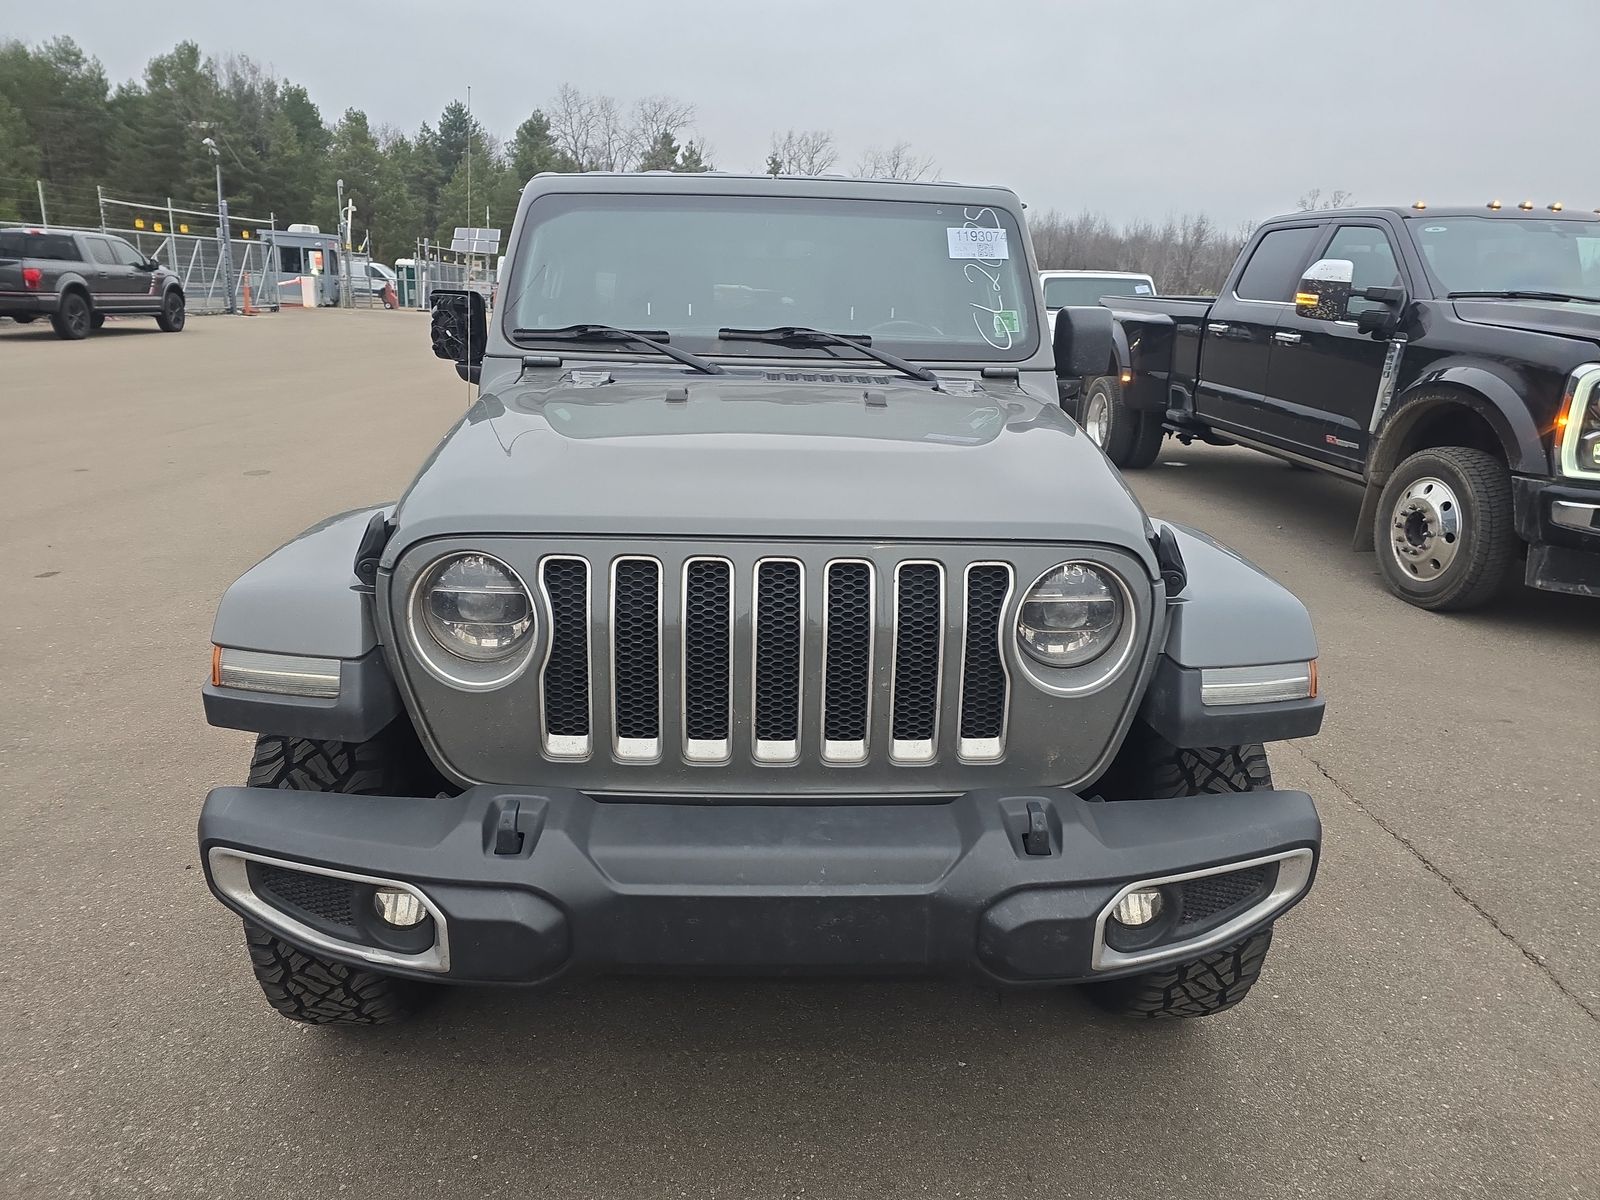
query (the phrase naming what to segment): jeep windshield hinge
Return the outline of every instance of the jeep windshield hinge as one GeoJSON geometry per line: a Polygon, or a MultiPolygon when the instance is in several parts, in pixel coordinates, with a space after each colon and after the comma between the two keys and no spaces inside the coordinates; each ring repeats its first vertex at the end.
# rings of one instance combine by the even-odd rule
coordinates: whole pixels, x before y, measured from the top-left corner
{"type": "Polygon", "coordinates": [[[389,523],[387,510],[380,510],[373,513],[362,536],[356,552],[353,570],[362,590],[370,592],[375,588],[376,577],[382,552],[393,531],[393,526],[389,523]]]}

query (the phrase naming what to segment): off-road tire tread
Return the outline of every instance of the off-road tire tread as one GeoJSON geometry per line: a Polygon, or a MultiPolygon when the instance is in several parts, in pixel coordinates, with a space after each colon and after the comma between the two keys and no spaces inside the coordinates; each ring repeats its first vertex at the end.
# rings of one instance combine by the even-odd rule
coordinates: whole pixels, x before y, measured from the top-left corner
{"type": "Polygon", "coordinates": [[[405,979],[384,975],[306,954],[251,923],[243,923],[254,975],[271,1006],[284,1017],[309,1024],[376,1025],[399,1021],[414,1012],[428,992],[425,988],[405,979]]]}
{"type": "Polygon", "coordinates": [[[1091,985],[1087,990],[1094,1003],[1108,1011],[1131,1018],[1153,1020],[1206,1017],[1226,1010],[1242,1001],[1260,975],[1273,934],[1270,926],[1244,940],[1186,962],[1158,968],[1129,978],[1091,985]]]}
{"type": "MultiPolygon", "coordinates": [[[[249,921],[243,923],[254,975],[271,1006],[286,1018],[311,1024],[374,1025],[401,1020],[422,1005],[433,990],[427,985],[307,954],[249,921]]],[[[247,786],[345,794],[405,794],[405,730],[393,725],[373,739],[356,744],[264,734],[258,737],[247,779],[247,786]]]]}
{"type": "Polygon", "coordinates": [[[1161,743],[1158,755],[1148,765],[1148,773],[1140,794],[1148,798],[1164,798],[1272,789],[1273,784],[1270,767],[1264,747],[1260,744],[1199,748],[1179,748],[1161,743]]]}
{"type": "Polygon", "coordinates": [[[1405,459],[1390,476],[1379,499],[1373,527],[1374,550],[1379,556],[1381,572],[1390,590],[1408,603],[1432,611],[1465,611],[1487,604],[1505,588],[1512,577],[1511,568],[1518,549],[1510,475],[1503,463],[1491,454],[1471,447],[1443,446],[1421,450],[1405,459]],[[1453,585],[1433,593],[1412,592],[1401,586],[1401,579],[1389,542],[1389,522],[1396,497],[1408,481],[1418,475],[1417,460],[1431,457],[1443,463],[1465,483],[1466,502],[1471,514],[1472,532],[1467,549],[1468,563],[1453,585]]]}

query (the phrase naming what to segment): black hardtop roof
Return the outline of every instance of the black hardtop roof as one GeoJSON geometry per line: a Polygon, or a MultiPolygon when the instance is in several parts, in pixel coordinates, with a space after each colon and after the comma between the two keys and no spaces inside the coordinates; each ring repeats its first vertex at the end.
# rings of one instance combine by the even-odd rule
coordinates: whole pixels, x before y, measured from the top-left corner
{"type": "Polygon", "coordinates": [[[1555,212],[1547,207],[1536,207],[1530,210],[1518,208],[1516,204],[1504,204],[1496,210],[1485,204],[1474,206],[1429,206],[1419,209],[1413,206],[1373,206],[1356,208],[1322,209],[1281,215],[1272,219],[1274,223],[1305,219],[1397,216],[1406,219],[1428,219],[1452,217],[1486,217],[1496,219],[1553,219],[1594,222],[1600,221],[1600,211],[1565,208],[1555,212]]]}
{"type": "Polygon", "coordinates": [[[690,173],[685,172],[651,171],[647,172],[616,172],[540,173],[529,182],[529,189],[537,192],[684,193],[708,195],[774,195],[854,199],[899,199],[1022,207],[1016,193],[1009,188],[938,181],[909,181],[853,178],[840,175],[805,176],[740,174],[714,171],[690,173]]]}

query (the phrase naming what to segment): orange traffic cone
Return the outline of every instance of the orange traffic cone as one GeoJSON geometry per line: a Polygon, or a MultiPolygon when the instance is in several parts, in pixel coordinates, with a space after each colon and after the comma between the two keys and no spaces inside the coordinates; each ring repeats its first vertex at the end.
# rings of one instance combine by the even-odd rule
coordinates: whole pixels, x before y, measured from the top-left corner
{"type": "Polygon", "coordinates": [[[253,305],[249,277],[247,273],[243,276],[243,282],[242,311],[243,315],[257,315],[257,310],[253,305]]]}

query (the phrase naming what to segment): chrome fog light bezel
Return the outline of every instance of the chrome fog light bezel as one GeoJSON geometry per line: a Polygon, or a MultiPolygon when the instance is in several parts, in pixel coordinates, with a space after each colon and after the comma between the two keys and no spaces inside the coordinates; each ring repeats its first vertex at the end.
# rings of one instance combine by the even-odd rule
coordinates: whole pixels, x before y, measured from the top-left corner
{"type": "Polygon", "coordinates": [[[1118,890],[1101,909],[1096,920],[1091,965],[1096,972],[1151,966],[1192,957],[1238,940],[1247,930],[1286,908],[1309,888],[1316,857],[1312,848],[1304,847],[1181,873],[1133,881],[1118,890]],[[1121,901],[1132,892],[1159,888],[1209,876],[1228,874],[1266,864],[1278,864],[1277,878],[1267,895],[1234,917],[1195,937],[1131,951],[1118,951],[1106,942],[1106,927],[1121,901]]]}
{"type": "Polygon", "coordinates": [[[329,868],[214,844],[208,851],[207,860],[213,885],[236,909],[260,925],[302,947],[345,959],[356,959],[378,966],[444,974],[450,970],[449,932],[445,915],[421,888],[400,880],[329,868]],[[414,896],[434,921],[434,943],[419,953],[406,953],[335,937],[296,919],[257,894],[250,880],[249,866],[251,862],[370,886],[401,890],[414,896]]]}

